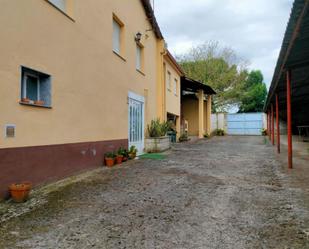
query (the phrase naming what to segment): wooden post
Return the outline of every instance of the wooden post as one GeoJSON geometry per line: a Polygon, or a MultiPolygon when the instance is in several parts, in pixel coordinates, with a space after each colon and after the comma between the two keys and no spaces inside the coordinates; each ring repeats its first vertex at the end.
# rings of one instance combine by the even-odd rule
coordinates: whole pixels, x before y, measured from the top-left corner
{"type": "Polygon", "coordinates": [[[271,132],[272,130],[271,135],[271,139],[272,145],[275,145],[275,138],[274,123],[274,108],[272,103],[271,106],[271,132]]]}
{"type": "Polygon", "coordinates": [[[293,167],[293,163],[292,144],[292,122],[291,103],[291,72],[289,69],[287,72],[287,112],[287,121],[288,139],[288,165],[289,169],[292,169],[293,167]]]}
{"type": "Polygon", "coordinates": [[[266,114],[268,115],[266,115],[267,119],[267,136],[269,133],[269,115],[268,110],[266,114]]]}
{"type": "Polygon", "coordinates": [[[198,109],[199,107],[198,111],[199,115],[198,113],[198,136],[199,138],[203,138],[204,136],[204,92],[203,90],[199,90],[198,95],[198,100],[199,102],[198,109]]]}
{"type": "Polygon", "coordinates": [[[279,154],[280,152],[280,127],[279,112],[279,98],[277,93],[276,95],[276,123],[277,129],[276,127],[277,133],[277,150],[279,154]]]}
{"type": "Polygon", "coordinates": [[[269,137],[269,140],[271,140],[271,112],[269,109],[268,113],[269,119],[269,135],[268,133],[269,137]]]}

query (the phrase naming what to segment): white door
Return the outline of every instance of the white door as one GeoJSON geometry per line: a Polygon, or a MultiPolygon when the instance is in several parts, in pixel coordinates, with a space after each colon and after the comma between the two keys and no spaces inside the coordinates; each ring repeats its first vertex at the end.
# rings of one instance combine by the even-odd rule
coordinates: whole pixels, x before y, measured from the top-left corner
{"type": "Polygon", "coordinates": [[[137,148],[138,152],[138,154],[142,154],[144,149],[144,97],[138,95],[131,92],[129,92],[128,101],[129,99],[129,115],[128,113],[129,121],[129,147],[133,145],[137,148]]]}

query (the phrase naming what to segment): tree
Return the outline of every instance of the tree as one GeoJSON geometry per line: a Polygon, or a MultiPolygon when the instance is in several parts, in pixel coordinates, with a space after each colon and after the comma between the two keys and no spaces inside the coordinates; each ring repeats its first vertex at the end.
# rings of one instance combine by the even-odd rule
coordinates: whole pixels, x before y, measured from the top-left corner
{"type": "Polygon", "coordinates": [[[247,112],[259,112],[263,111],[263,109],[265,101],[267,95],[267,91],[266,84],[262,81],[264,80],[263,75],[260,70],[254,70],[249,73],[249,74],[245,83],[242,96],[241,95],[240,102],[239,111],[240,113],[247,112]]]}
{"type": "Polygon", "coordinates": [[[213,98],[213,112],[218,112],[227,111],[232,106],[239,105],[239,100],[241,97],[248,74],[246,68],[248,62],[238,57],[232,49],[225,47],[221,47],[218,42],[209,42],[204,44],[194,47],[187,53],[177,58],[180,64],[188,77],[189,77],[202,82],[212,87],[217,93],[213,98]]]}

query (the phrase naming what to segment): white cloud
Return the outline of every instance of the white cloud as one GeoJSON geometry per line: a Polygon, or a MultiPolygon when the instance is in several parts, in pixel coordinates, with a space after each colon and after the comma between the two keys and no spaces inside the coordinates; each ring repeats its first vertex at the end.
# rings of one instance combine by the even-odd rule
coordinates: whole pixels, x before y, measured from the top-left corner
{"type": "Polygon", "coordinates": [[[171,51],[177,54],[185,52],[193,45],[211,40],[215,40],[220,42],[235,49],[239,56],[246,58],[251,62],[251,67],[257,69],[261,69],[264,74],[266,83],[269,85],[271,80],[286,26],[292,6],[293,0],[199,0],[155,0],[155,12],[160,26],[171,51]]]}

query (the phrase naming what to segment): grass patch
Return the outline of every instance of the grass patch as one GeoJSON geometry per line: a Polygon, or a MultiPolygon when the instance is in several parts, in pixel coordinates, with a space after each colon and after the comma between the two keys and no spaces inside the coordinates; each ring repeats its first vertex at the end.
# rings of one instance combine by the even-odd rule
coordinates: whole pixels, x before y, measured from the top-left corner
{"type": "Polygon", "coordinates": [[[144,154],[138,157],[141,159],[149,159],[158,160],[162,160],[166,158],[166,155],[164,155],[160,153],[147,153],[149,154],[144,154]]]}

